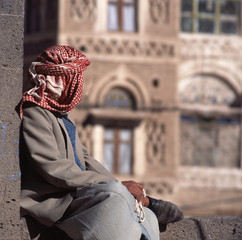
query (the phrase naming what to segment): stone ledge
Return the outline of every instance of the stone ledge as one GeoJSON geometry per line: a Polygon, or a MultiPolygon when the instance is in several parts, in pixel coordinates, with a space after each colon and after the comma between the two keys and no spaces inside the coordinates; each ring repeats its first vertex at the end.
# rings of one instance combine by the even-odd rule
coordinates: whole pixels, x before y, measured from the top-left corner
{"type": "MultiPolygon", "coordinates": [[[[186,218],[180,222],[168,224],[163,230],[160,234],[160,240],[223,240],[242,240],[242,217],[234,217],[226,216],[224,217],[212,217],[190,218],[186,218]]],[[[39,229],[41,233],[37,234],[33,230],[31,238],[28,233],[26,224],[24,219],[21,220],[22,232],[22,240],[48,240],[59,239],[65,240],[70,239],[62,232],[56,231],[53,228],[48,230],[42,227],[39,229]]],[[[31,225],[36,223],[33,222],[31,225]]]]}
{"type": "Polygon", "coordinates": [[[205,240],[242,240],[242,217],[235,217],[225,216],[223,217],[206,217],[190,218],[186,218],[180,222],[168,224],[165,231],[160,234],[160,239],[163,240],[205,240]]]}

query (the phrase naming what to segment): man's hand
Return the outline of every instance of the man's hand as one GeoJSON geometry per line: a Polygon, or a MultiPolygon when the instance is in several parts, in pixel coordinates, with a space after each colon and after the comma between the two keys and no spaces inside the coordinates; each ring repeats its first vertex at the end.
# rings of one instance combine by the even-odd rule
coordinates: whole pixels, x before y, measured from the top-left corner
{"type": "Polygon", "coordinates": [[[143,206],[148,206],[149,204],[149,200],[148,198],[144,196],[143,187],[142,185],[137,183],[133,181],[122,181],[122,183],[135,198],[139,202],[141,202],[143,206]]]}

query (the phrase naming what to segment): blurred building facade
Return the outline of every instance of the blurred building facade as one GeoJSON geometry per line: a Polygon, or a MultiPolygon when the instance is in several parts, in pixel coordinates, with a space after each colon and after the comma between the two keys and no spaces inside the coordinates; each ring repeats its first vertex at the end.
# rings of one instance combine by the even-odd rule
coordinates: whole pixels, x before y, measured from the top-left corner
{"type": "Polygon", "coordinates": [[[85,80],[82,101],[72,114],[77,124],[80,139],[94,157],[101,162],[120,179],[131,178],[143,183],[148,194],[168,199],[182,205],[187,215],[242,215],[242,133],[241,129],[242,101],[242,49],[241,26],[241,0],[84,0],[25,0],[25,67],[43,50],[54,44],[70,45],[80,50],[91,59],[91,64],[84,74],[85,80]]]}

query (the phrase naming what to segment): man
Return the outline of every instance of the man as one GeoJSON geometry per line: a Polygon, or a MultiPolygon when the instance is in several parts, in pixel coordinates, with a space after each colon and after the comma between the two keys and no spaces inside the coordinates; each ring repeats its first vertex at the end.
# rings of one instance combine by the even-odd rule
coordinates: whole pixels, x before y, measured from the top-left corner
{"type": "Polygon", "coordinates": [[[21,216],[28,215],[34,218],[43,225],[50,226],[54,225],[62,230],[72,239],[111,240],[133,240],[146,239],[155,240],[159,239],[159,231],[158,224],[164,224],[182,219],[183,215],[182,211],[174,204],[146,196],[142,186],[134,181],[118,181],[99,163],[89,155],[87,151],[77,138],[76,128],[68,113],[81,101],[83,82],[83,77],[82,73],[90,63],[89,59],[76,49],[66,46],[53,46],[43,52],[29,68],[30,75],[29,80],[32,86],[23,96],[18,107],[18,112],[21,118],[20,145],[21,186],[21,216]]]}

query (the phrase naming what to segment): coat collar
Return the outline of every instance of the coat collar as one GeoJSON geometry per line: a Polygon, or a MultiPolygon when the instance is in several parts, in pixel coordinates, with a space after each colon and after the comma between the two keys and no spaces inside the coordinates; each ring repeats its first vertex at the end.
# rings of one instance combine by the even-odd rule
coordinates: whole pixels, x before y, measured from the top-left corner
{"type": "Polygon", "coordinates": [[[65,114],[55,113],[55,114],[60,125],[65,129],[65,126],[62,120],[62,118],[64,118],[68,120],[74,125],[76,126],[75,122],[74,121],[70,115],[69,113],[65,114]]]}

